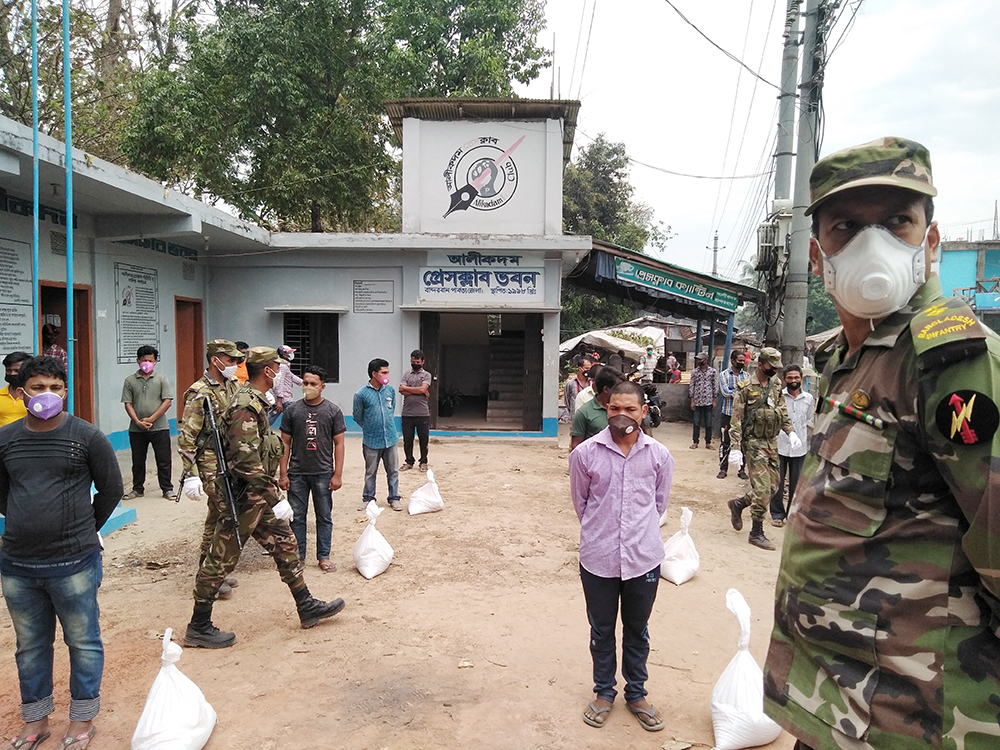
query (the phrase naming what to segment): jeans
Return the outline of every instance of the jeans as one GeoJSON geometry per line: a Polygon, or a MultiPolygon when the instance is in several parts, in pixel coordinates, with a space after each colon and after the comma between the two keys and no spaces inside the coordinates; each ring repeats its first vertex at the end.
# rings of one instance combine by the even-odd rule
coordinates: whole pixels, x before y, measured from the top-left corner
{"type": "Polygon", "coordinates": [[[772,518],[777,520],[786,518],[787,514],[786,507],[790,508],[803,464],[806,456],[792,457],[787,457],[779,454],[779,480],[776,491],[770,500],[770,513],[772,518]],[[787,507],[784,503],[783,499],[786,470],[788,477],[789,498],[787,507]]]}
{"type": "Polygon", "coordinates": [[[649,652],[649,645],[647,625],[656,596],[660,572],[659,565],[644,575],[632,579],[604,578],[592,574],[580,566],[580,572],[591,630],[590,646],[593,663],[594,691],[597,697],[613,702],[617,694],[615,689],[616,657],[615,629],[620,600],[622,627],[622,675],[625,682],[625,700],[630,703],[642,700],[647,694],[644,685],[648,675],[646,664],[649,652]]]}
{"type": "Polygon", "coordinates": [[[705,444],[710,446],[713,415],[714,410],[711,404],[704,406],[695,406],[693,416],[693,443],[697,444],[699,442],[700,428],[703,424],[705,433],[705,444]]]}
{"type": "Polygon", "coordinates": [[[402,433],[406,463],[411,466],[415,463],[413,454],[414,432],[416,432],[419,442],[421,464],[427,464],[428,460],[429,426],[430,416],[411,416],[403,415],[402,420],[402,433]]]}
{"type": "Polygon", "coordinates": [[[305,559],[307,533],[306,522],[311,491],[316,520],[316,543],[317,559],[326,559],[330,557],[332,529],[332,493],[329,486],[333,473],[307,475],[297,474],[289,475],[288,499],[294,514],[290,525],[297,541],[299,559],[305,559]]]}
{"type": "Polygon", "coordinates": [[[173,487],[171,476],[171,447],[169,430],[144,431],[130,431],[129,435],[132,457],[133,490],[140,494],[144,492],[144,486],[148,448],[152,446],[157,469],[158,482],[162,492],[172,491],[173,487]]]}
{"type": "Polygon", "coordinates": [[[365,480],[362,499],[366,502],[376,500],[375,493],[376,475],[380,459],[383,464],[387,475],[388,493],[388,501],[399,500],[398,481],[398,451],[395,445],[380,449],[372,448],[363,444],[363,454],[365,462],[365,480]]]}
{"type": "Polygon", "coordinates": [[[97,594],[102,578],[102,564],[99,555],[90,566],[73,575],[63,577],[37,578],[6,575],[2,576],[2,592],[12,619],[17,643],[15,658],[19,676],[22,718],[25,722],[38,721],[53,712],[53,666],[56,619],[60,621],[70,657],[70,721],[90,721],[100,710],[100,691],[104,662],[104,651],[100,633],[97,594]]]}

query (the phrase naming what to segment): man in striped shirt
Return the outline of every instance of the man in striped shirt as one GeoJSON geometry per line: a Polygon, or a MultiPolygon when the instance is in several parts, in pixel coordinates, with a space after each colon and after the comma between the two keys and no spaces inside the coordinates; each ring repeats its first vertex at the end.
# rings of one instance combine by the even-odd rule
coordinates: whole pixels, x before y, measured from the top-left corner
{"type": "Polygon", "coordinates": [[[365,461],[365,480],[362,502],[358,509],[364,511],[368,502],[375,501],[376,476],[379,462],[383,463],[387,475],[389,507],[396,511],[402,510],[398,488],[399,465],[397,447],[399,438],[394,419],[396,403],[396,392],[389,383],[389,367],[387,360],[375,358],[368,363],[369,382],[353,396],[353,419],[363,429],[363,453],[365,461]]]}
{"type": "MultiPolygon", "coordinates": [[[[729,455],[731,450],[730,433],[730,427],[735,394],[738,384],[750,379],[750,375],[745,369],[745,353],[741,350],[731,353],[731,367],[719,374],[719,386],[722,396],[721,437],[720,456],[720,468],[717,478],[724,479],[727,475],[729,455]]],[[[747,479],[745,467],[741,465],[738,475],[740,479],[747,479]]]]}

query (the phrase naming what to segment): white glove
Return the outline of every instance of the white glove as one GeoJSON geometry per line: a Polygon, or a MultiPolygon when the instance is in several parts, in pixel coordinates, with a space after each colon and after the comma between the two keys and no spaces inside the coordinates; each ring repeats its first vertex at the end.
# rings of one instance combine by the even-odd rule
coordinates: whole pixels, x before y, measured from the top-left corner
{"type": "Polygon", "coordinates": [[[794,431],[788,434],[789,442],[791,450],[798,450],[802,445],[802,441],[794,431]]]}
{"type": "Polygon", "coordinates": [[[293,510],[287,499],[283,499],[271,508],[276,518],[291,522],[293,518],[293,510]]]}
{"type": "Polygon", "coordinates": [[[183,494],[192,499],[198,499],[203,493],[203,482],[197,475],[186,478],[183,484],[182,491],[183,494]]]}
{"type": "Polygon", "coordinates": [[[737,449],[731,449],[729,456],[729,462],[731,465],[738,466],[742,465],[744,459],[742,451],[737,449]]]}

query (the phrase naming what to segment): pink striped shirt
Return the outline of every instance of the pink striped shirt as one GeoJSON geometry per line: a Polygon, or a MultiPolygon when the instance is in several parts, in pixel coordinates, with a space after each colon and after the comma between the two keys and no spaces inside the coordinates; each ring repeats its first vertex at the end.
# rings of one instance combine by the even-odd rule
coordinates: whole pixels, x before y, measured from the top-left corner
{"type": "Polygon", "coordinates": [[[642,433],[628,455],[624,455],[607,428],[571,451],[569,457],[571,498],[581,523],[580,548],[580,563],[589,572],[599,577],[629,579],[644,575],[661,563],[664,557],[663,544],[659,529],[659,518],[668,505],[674,461],[666,447],[642,433]]]}

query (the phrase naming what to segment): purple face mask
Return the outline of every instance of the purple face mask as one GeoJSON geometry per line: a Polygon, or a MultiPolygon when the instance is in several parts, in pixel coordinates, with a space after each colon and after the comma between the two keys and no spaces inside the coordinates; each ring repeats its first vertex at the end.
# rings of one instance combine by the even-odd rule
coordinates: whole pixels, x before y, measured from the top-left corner
{"type": "Polygon", "coordinates": [[[62,412],[64,403],[62,398],[58,395],[49,391],[30,397],[27,406],[28,411],[33,415],[44,420],[48,420],[62,412]]]}
{"type": "Polygon", "coordinates": [[[147,360],[139,363],[139,369],[145,374],[150,374],[153,370],[155,366],[155,363],[147,360]]]}

